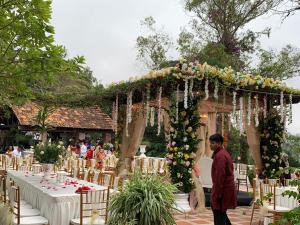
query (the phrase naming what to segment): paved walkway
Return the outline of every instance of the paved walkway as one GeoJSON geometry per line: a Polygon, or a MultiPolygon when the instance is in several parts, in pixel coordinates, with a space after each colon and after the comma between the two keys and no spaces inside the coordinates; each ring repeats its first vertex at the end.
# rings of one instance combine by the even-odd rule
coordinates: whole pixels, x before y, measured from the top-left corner
{"type": "MultiPolygon", "coordinates": [[[[206,212],[197,215],[195,214],[191,214],[186,217],[182,214],[176,214],[175,217],[177,225],[195,225],[202,224],[213,225],[213,217],[212,212],[210,208],[208,208],[206,212]]],[[[232,225],[250,225],[251,209],[251,207],[238,207],[237,209],[233,210],[228,210],[227,214],[232,223],[232,225]]]]}

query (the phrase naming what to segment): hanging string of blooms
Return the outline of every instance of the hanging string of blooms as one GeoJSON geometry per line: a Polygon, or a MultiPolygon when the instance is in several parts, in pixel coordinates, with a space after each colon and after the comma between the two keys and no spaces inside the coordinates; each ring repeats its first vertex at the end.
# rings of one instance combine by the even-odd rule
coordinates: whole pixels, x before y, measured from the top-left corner
{"type": "Polygon", "coordinates": [[[239,99],[240,105],[240,110],[239,121],[240,119],[239,123],[240,129],[239,128],[240,132],[240,135],[242,135],[244,131],[243,121],[244,109],[243,102],[243,98],[242,95],[239,99]]]}
{"type": "Polygon", "coordinates": [[[114,117],[114,123],[115,135],[119,134],[118,133],[118,106],[119,104],[118,95],[116,95],[116,98],[114,106],[115,106],[114,117]]]}
{"type": "Polygon", "coordinates": [[[282,91],[281,90],[280,97],[280,114],[281,118],[280,122],[283,123],[284,117],[284,96],[282,91]]]}
{"type": "Polygon", "coordinates": [[[236,119],[235,117],[236,113],[236,98],[237,92],[235,91],[233,91],[233,102],[232,100],[233,107],[232,116],[233,122],[235,125],[236,119]]]}
{"type": "Polygon", "coordinates": [[[176,124],[178,123],[179,115],[179,85],[177,85],[176,96],[176,116],[175,114],[176,119],[175,117],[176,121],[175,120],[176,124]]]}
{"type": "Polygon", "coordinates": [[[255,95],[255,126],[258,127],[259,125],[259,102],[258,95],[255,95]]]}
{"type": "Polygon", "coordinates": [[[250,127],[251,123],[252,109],[252,104],[251,93],[249,93],[248,96],[248,108],[247,112],[248,110],[247,115],[247,123],[250,127]]]}
{"type": "Polygon", "coordinates": [[[264,98],[264,104],[263,113],[264,119],[267,118],[267,95],[265,95],[264,98]]]}
{"type": "Polygon", "coordinates": [[[288,124],[291,124],[293,119],[292,117],[293,117],[292,109],[292,105],[293,97],[291,93],[289,96],[289,111],[288,120],[288,124]]]}
{"type": "Polygon", "coordinates": [[[132,92],[131,90],[127,96],[127,111],[126,116],[127,114],[126,119],[126,134],[127,138],[129,136],[128,129],[128,124],[132,122],[132,92]]]}
{"type": "Polygon", "coordinates": [[[208,88],[209,84],[209,80],[207,78],[205,81],[205,96],[204,100],[207,100],[209,97],[209,89],[208,88]]]}
{"type": "Polygon", "coordinates": [[[150,101],[150,89],[148,86],[146,94],[146,128],[148,125],[149,118],[150,112],[150,105],[149,107],[150,101]]]}
{"type": "Polygon", "coordinates": [[[190,82],[189,93],[191,97],[192,99],[194,95],[193,94],[194,79],[192,78],[191,77],[190,82]]]}
{"type": "Polygon", "coordinates": [[[188,79],[185,79],[185,83],[184,96],[184,108],[187,109],[188,107],[188,79]]]}
{"type": "Polygon", "coordinates": [[[217,99],[218,99],[218,95],[219,83],[217,79],[216,78],[214,85],[215,86],[214,91],[214,98],[217,99]]]}
{"type": "Polygon", "coordinates": [[[155,123],[155,109],[156,108],[152,107],[150,109],[150,126],[153,127],[155,123]]]}
{"type": "Polygon", "coordinates": [[[157,136],[159,136],[161,131],[161,105],[162,91],[162,87],[159,88],[158,99],[158,125],[157,136]]]}

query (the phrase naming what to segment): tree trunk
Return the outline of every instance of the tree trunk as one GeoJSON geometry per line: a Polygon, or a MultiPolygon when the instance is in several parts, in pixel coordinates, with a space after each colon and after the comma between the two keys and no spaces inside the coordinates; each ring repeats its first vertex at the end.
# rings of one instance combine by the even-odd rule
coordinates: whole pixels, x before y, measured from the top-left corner
{"type": "Polygon", "coordinates": [[[41,133],[41,137],[42,143],[46,144],[45,143],[47,142],[47,138],[48,136],[47,131],[42,131],[41,133]]]}

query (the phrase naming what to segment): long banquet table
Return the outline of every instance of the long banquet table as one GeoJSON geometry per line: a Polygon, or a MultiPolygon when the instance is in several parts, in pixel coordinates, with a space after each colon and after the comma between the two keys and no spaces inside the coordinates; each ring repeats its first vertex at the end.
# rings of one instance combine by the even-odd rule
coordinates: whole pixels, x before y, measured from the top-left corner
{"type": "Polygon", "coordinates": [[[99,190],[105,189],[105,187],[84,181],[73,178],[69,178],[68,182],[61,184],[56,183],[56,177],[57,176],[53,175],[45,179],[42,174],[35,175],[30,172],[25,172],[9,170],[7,176],[15,181],[20,188],[20,197],[33,206],[41,211],[41,215],[48,219],[50,225],[70,225],[70,219],[79,218],[80,214],[80,195],[75,193],[76,190],[83,185],[88,186],[92,189],[99,190]]]}

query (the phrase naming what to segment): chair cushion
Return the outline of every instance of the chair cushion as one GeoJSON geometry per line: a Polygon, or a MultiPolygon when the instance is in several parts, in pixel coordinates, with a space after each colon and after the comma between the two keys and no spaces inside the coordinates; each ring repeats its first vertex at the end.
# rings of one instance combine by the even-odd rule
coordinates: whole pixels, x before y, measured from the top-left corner
{"type": "MultiPolygon", "coordinates": [[[[103,218],[99,217],[94,221],[93,225],[105,225],[105,220],[103,218]]],[[[90,223],[90,217],[87,217],[83,218],[83,225],[89,225],[90,223]]],[[[72,219],[71,222],[71,224],[78,225],[80,225],[80,218],[75,218],[77,219],[72,219]]]]}
{"type": "MultiPolygon", "coordinates": [[[[26,217],[20,218],[20,225],[45,225],[49,223],[47,219],[41,216],[36,216],[32,217],[26,217]]],[[[18,224],[15,222],[17,222],[15,219],[14,224],[18,224]]]]}
{"type": "Polygon", "coordinates": [[[273,212],[288,212],[292,209],[286,207],[278,206],[275,207],[275,211],[274,209],[274,205],[268,205],[270,204],[266,205],[266,209],[267,207],[268,211],[273,212]]]}
{"type": "Polygon", "coordinates": [[[40,215],[40,211],[37,209],[31,209],[21,208],[20,211],[20,217],[29,217],[38,216],[40,215]]]}
{"type": "Polygon", "coordinates": [[[33,208],[32,205],[28,204],[22,204],[24,205],[20,205],[21,209],[22,212],[22,209],[32,209],[33,208]]]}

